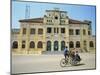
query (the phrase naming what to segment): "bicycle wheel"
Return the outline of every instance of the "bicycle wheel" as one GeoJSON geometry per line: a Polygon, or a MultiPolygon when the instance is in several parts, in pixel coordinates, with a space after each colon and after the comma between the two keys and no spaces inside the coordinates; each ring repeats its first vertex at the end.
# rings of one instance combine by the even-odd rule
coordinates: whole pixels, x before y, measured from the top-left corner
{"type": "Polygon", "coordinates": [[[63,58],[62,60],[61,58],[60,65],[62,67],[66,67],[66,66],[68,63],[68,59],[63,58]]]}
{"type": "Polygon", "coordinates": [[[77,65],[78,61],[74,60],[70,60],[70,64],[73,66],[77,65]]]}

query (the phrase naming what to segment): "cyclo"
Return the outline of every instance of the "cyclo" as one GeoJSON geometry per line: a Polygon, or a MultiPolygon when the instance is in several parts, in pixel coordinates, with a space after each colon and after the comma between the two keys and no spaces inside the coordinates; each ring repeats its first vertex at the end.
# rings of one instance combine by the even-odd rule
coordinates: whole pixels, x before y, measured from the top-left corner
{"type": "Polygon", "coordinates": [[[75,56],[75,52],[73,52],[69,51],[68,54],[69,55],[65,58],[67,59],[63,58],[61,59],[60,64],[61,67],[67,67],[65,66],[70,65],[74,66],[78,64],[79,62],[80,64],[81,58],[76,59],[78,58],[75,56]]]}

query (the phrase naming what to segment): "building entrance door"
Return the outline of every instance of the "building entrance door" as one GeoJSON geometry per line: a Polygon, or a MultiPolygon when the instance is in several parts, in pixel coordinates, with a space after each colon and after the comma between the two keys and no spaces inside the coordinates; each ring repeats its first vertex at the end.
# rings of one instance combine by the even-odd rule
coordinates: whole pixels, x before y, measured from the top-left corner
{"type": "Polygon", "coordinates": [[[51,41],[47,41],[47,51],[51,51],[51,41]]]}
{"type": "Polygon", "coordinates": [[[58,41],[55,41],[54,44],[54,51],[58,51],[58,46],[59,48],[58,44],[58,41]]]}
{"type": "Polygon", "coordinates": [[[65,48],[65,41],[61,41],[61,50],[63,51],[65,48]]]}

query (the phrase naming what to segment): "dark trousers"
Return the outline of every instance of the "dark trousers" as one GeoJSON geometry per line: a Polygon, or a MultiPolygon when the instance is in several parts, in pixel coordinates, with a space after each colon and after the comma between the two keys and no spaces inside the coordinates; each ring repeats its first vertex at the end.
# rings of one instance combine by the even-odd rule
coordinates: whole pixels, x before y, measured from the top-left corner
{"type": "Polygon", "coordinates": [[[66,58],[67,56],[68,58],[68,54],[64,54],[65,60],[66,58]]]}

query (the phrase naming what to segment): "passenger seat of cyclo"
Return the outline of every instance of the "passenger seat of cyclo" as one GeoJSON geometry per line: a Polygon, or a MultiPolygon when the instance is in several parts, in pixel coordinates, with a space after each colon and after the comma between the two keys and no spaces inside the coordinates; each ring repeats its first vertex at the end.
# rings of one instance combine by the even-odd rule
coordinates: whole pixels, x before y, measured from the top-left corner
{"type": "Polygon", "coordinates": [[[73,59],[76,59],[80,57],[77,49],[73,48],[75,49],[71,50],[71,55],[73,59]]]}
{"type": "Polygon", "coordinates": [[[71,53],[71,56],[74,60],[75,56],[75,49],[73,49],[69,52],[71,53]]]}

